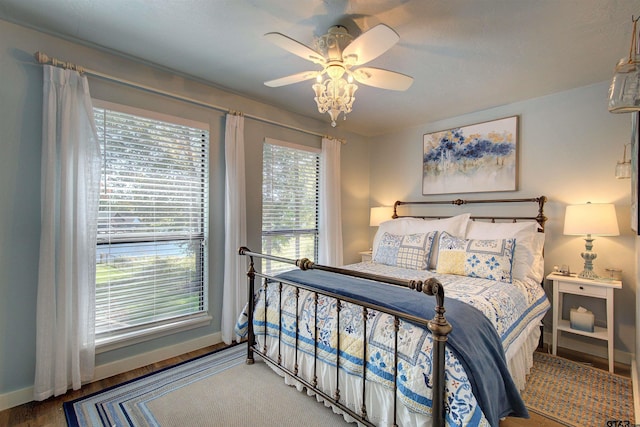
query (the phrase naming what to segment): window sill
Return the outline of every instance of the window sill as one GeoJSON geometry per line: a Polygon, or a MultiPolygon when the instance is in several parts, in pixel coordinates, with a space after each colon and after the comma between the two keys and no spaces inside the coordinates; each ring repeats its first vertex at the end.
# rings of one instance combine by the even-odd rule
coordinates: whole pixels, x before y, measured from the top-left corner
{"type": "Polygon", "coordinates": [[[112,334],[96,337],[96,354],[102,353],[169,335],[192,329],[210,325],[212,318],[207,312],[197,315],[147,327],[143,329],[129,330],[112,334]]]}

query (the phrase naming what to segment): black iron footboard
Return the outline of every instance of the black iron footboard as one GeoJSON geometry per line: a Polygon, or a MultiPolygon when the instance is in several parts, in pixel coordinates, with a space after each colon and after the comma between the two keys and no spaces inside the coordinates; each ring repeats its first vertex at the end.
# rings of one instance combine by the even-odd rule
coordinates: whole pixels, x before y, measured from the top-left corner
{"type": "MultiPolygon", "coordinates": [[[[366,321],[368,310],[375,310],[393,316],[395,329],[393,394],[397,397],[398,331],[400,320],[426,326],[433,334],[433,367],[432,426],[445,426],[445,346],[451,327],[444,315],[444,291],[440,282],[432,278],[426,281],[402,280],[316,264],[305,258],[294,260],[252,252],[247,247],[241,247],[238,254],[250,257],[248,273],[248,341],[247,364],[253,364],[255,352],[294,378],[305,386],[365,425],[374,426],[368,419],[365,401],[367,364],[367,334],[366,321]],[[337,300],[337,321],[336,388],[332,397],[317,387],[317,324],[314,351],[314,378],[303,378],[298,373],[298,329],[296,329],[294,370],[289,369],[281,363],[280,338],[278,336],[278,356],[277,361],[268,356],[266,346],[262,349],[257,348],[253,326],[255,286],[255,277],[263,278],[265,286],[271,279],[281,292],[283,283],[296,287],[296,325],[299,325],[298,312],[298,297],[300,288],[314,293],[316,311],[319,294],[337,300]],[[323,291],[301,284],[258,273],[254,267],[254,257],[272,260],[296,265],[302,270],[322,270],[354,277],[364,278],[398,286],[406,287],[436,297],[435,315],[432,320],[427,320],[395,311],[390,309],[329,292],[323,291]],[[340,318],[339,313],[342,302],[352,303],[362,307],[362,312],[364,323],[363,340],[362,407],[358,414],[341,401],[339,376],[340,366],[340,318]]],[[[397,425],[397,399],[394,397],[394,426],[397,425]]],[[[265,317],[265,344],[266,342],[266,321],[265,317]]],[[[315,315],[313,321],[318,322],[315,315]]]]}

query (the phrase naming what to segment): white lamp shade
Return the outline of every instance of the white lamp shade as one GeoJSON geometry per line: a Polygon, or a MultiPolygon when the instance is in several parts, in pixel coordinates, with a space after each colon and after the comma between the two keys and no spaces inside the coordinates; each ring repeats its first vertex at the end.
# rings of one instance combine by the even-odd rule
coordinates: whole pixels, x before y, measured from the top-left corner
{"type": "Polygon", "coordinates": [[[393,212],[393,208],[388,206],[383,206],[381,207],[372,207],[370,213],[370,226],[375,227],[379,226],[383,222],[392,219],[393,212]]]}
{"type": "Polygon", "coordinates": [[[619,231],[615,208],[614,204],[608,204],[588,203],[579,205],[571,205],[567,206],[565,215],[564,230],[564,235],[582,235],[615,236],[619,235],[619,231]]]}

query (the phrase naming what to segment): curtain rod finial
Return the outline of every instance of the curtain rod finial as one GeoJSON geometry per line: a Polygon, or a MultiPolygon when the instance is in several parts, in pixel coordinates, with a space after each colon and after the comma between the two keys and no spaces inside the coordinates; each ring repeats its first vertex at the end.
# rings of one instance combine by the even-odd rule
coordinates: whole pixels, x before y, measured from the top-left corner
{"type": "Polygon", "coordinates": [[[49,62],[50,58],[45,53],[38,51],[34,54],[35,59],[36,59],[39,63],[44,64],[49,62]]]}

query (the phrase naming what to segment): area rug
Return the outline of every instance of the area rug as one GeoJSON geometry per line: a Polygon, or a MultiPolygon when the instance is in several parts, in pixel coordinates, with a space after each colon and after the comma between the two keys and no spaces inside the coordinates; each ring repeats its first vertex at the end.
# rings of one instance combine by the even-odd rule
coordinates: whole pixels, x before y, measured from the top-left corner
{"type": "Polygon", "coordinates": [[[315,399],[285,384],[283,379],[263,363],[258,361],[253,365],[245,365],[246,345],[236,345],[198,358],[64,404],[67,423],[71,427],[115,426],[156,427],[227,426],[231,427],[260,426],[297,426],[318,427],[347,425],[343,418],[333,412],[315,399]]]}
{"type": "Polygon", "coordinates": [[[536,352],[534,356],[534,364],[528,377],[525,389],[522,396],[528,409],[554,421],[569,426],[590,427],[588,426],[601,427],[607,425],[634,425],[632,385],[631,379],[583,364],[548,354],[536,352]],[[606,423],[614,420],[625,424],[606,423]]]}

